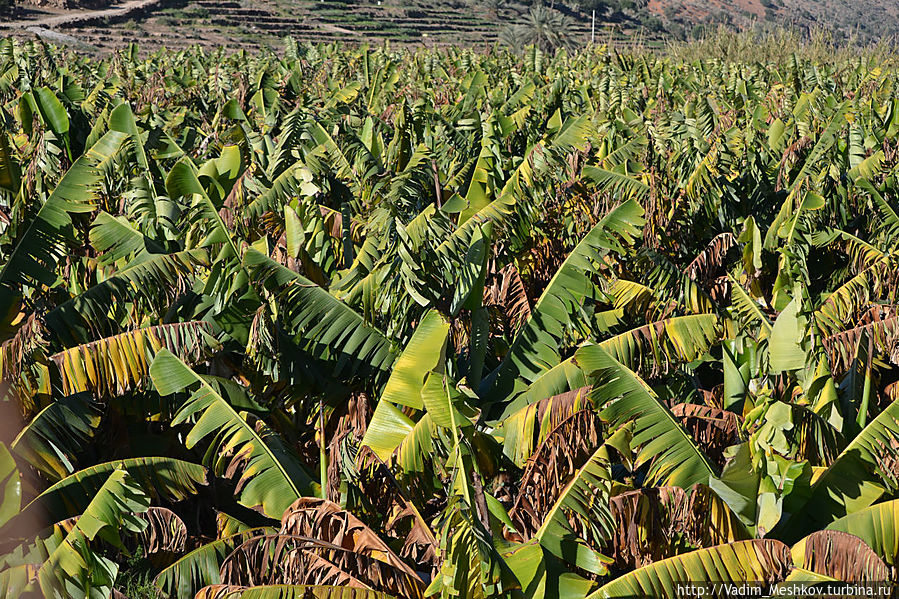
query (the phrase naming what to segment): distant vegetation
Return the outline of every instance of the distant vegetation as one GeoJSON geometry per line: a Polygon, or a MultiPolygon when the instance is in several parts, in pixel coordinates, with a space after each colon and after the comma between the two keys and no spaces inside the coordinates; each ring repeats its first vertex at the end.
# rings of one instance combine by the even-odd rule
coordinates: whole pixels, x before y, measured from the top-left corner
{"type": "MultiPolygon", "coordinates": [[[[590,39],[592,16],[595,11],[597,35],[604,39],[616,39],[622,42],[696,39],[714,33],[720,26],[733,31],[770,31],[785,27],[805,32],[823,30],[843,41],[875,42],[896,34],[899,21],[899,4],[891,0],[873,0],[855,3],[839,0],[404,0],[167,0],[149,12],[109,22],[91,22],[61,27],[78,39],[105,51],[123,47],[134,40],[157,47],[186,47],[195,42],[212,47],[223,45],[233,48],[276,48],[285,34],[313,42],[338,41],[356,43],[388,41],[405,44],[474,44],[482,47],[500,40],[514,48],[532,42],[545,49],[586,45],[590,39]]],[[[53,5],[80,9],[114,4],[108,0],[47,0],[53,5]]],[[[39,18],[40,9],[22,2],[21,18],[39,18]]]]}
{"type": "MultiPolygon", "coordinates": [[[[104,59],[85,58],[34,42],[0,41],[0,590],[4,598],[354,599],[680,598],[675,585],[687,581],[896,582],[899,535],[899,61],[890,48],[844,48],[828,38],[723,33],[651,52],[607,48],[421,49],[302,44],[289,37],[279,53],[189,49],[143,56],[135,45],[104,59]]],[[[519,42],[554,46],[551,14],[536,15],[519,42]]]]}

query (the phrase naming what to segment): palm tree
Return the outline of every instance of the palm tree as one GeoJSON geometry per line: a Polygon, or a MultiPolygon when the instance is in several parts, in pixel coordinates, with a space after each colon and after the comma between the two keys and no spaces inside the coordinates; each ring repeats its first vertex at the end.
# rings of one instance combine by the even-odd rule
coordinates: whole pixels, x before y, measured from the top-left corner
{"type": "Polygon", "coordinates": [[[508,26],[501,31],[500,36],[501,42],[517,50],[533,45],[545,52],[552,52],[560,48],[572,48],[576,45],[572,30],[573,24],[570,18],[558,11],[538,3],[529,9],[527,14],[522,17],[516,24],[508,26]]]}

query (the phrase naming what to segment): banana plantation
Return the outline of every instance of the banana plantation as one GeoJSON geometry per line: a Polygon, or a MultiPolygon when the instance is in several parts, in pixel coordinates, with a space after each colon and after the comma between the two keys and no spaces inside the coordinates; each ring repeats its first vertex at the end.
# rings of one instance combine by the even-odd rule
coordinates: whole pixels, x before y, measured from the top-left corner
{"type": "Polygon", "coordinates": [[[669,52],[622,54],[602,47],[558,53],[314,46],[288,41],[279,53],[138,52],[135,46],[104,59],[82,57],[35,42],[0,41],[0,593],[3,597],[249,599],[583,598],[678,597],[680,583],[755,581],[769,588],[800,582],[872,583],[896,580],[899,555],[899,63],[864,53],[818,61],[786,49],[779,61],[686,61],[669,52]]]}

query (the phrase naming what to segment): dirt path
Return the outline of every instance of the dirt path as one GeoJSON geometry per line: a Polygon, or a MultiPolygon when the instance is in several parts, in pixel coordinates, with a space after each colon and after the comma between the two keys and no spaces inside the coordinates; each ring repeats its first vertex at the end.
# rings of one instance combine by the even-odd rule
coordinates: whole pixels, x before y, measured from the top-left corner
{"type": "Polygon", "coordinates": [[[0,22],[0,29],[26,29],[30,27],[44,28],[48,29],[96,19],[115,17],[122,17],[151,8],[163,1],[161,0],[129,0],[124,3],[110,8],[77,12],[50,16],[31,20],[22,20],[6,22],[0,22]]]}
{"type": "Polygon", "coordinates": [[[334,33],[340,33],[359,36],[362,35],[358,32],[338,26],[332,24],[323,23],[319,24],[313,24],[322,30],[334,33]]]}

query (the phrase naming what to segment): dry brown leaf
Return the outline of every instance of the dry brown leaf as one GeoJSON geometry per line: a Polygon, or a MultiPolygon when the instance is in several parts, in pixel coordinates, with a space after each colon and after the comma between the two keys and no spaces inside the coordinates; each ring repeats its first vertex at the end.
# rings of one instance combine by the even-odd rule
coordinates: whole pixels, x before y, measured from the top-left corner
{"type": "Polygon", "coordinates": [[[397,568],[385,561],[386,556],[376,551],[365,551],[358,548],[347,548],[319,539],[282,532],[278,534],[263,535],[252,538],[241,544],[224,560],[220,571],[222,583],[227,585],[248,586],[277,584],[300,585],[330,585],[372,589],[405,599],[419,599],[423,596],[424,582],[406,566],[397,568]]]}
{"type": "Polygon", "coordinates": [[[736,237],[730,232],[723,232],[714,237],[708,244],[683,271],[689,278],[707,288],[717,279],[729,252],[738,245],[736,237]]]}
{"type": "Polygon", "coordinates": [[[187,527],[181,518],[169,509],[161,507],[151,507],[144,513],[139,516],[149,524],[140,536],[140,543],[147,554],[166,552],[175,553],[183,551],[186,545],[188,534],[187,527]]]}
{"type": "Polygon", "coordinates": [[[710,458],[721,468],[724,464],[724,450],[728,447],[740,442],[740,434],[742,419],[735,413],[717,408],[701,405],[682,403],[672,406],[671,411],[679,420],[684,428],[700,446],[706,455],[710,458]]]}
{"type": "Polygon", "coordinates": [[[530,538],[539,529],[546,515],[565,485],[584,464],[600,444],[602,436],[602,423],[597,413],[590,409],[577,412],[564,420],[550,432],[527,462],[517,498],[509,514],[518,531],[530,538]]]}
{"type": "Polygon", "coordinates": [[[899,365],[899,316],[893,316],[882,320],[878,320],[842,332],[828,337],[823,340],[824,347],[828,355],[832,372],[836,376],[848,371],[856,355],[859,341],[864,332],[873,339],[873,346],[877,351],[887,354],[892,363],[899,365]]]}
{"type": "Polygon", "coordinates": [[[645,488],[620,494],[611,499],[611,509],[617,528],[609,548],[609,554],[614,557],[616,570],[629,570],[694,549],[708,547],[746,538],[745,531],[724,503],[706,485],[696,485],[687,491],[679,487],[667,487],[645,488]]]}
{"type": "Polygon", "coordinates": [[[883,581],[889,580],[889,569],[876,553],[860,538],[845,532],[830,530],[821,530],[813,533],[805,539],[803,562],[799,567],[839,580],[853,583],[883,581]]]}
{"type": "Polygon", "coordinates": [[[531,306],[521,277],[514,264],[508,264],[496,273],[491,269],[485,284],[483,306],[496,308],[504,325],[503,330],[508,335],[514,335],[531,314],[531,306]]]}
{"type": "Polygon", "coordinates": [[[359,474],[359,483],[363,491],[372,503],[374,508],[387,517],[383,530],[394,538],[403,539],[403,546],[400,552],[401,557],[410,560],[424,569],[434,570],[438,565],[438,543],[423,517],[405,495],[400,485],[384,462],[380,460],[370,447],[362,446],[357,454],[356,463],[359,474]]]}

